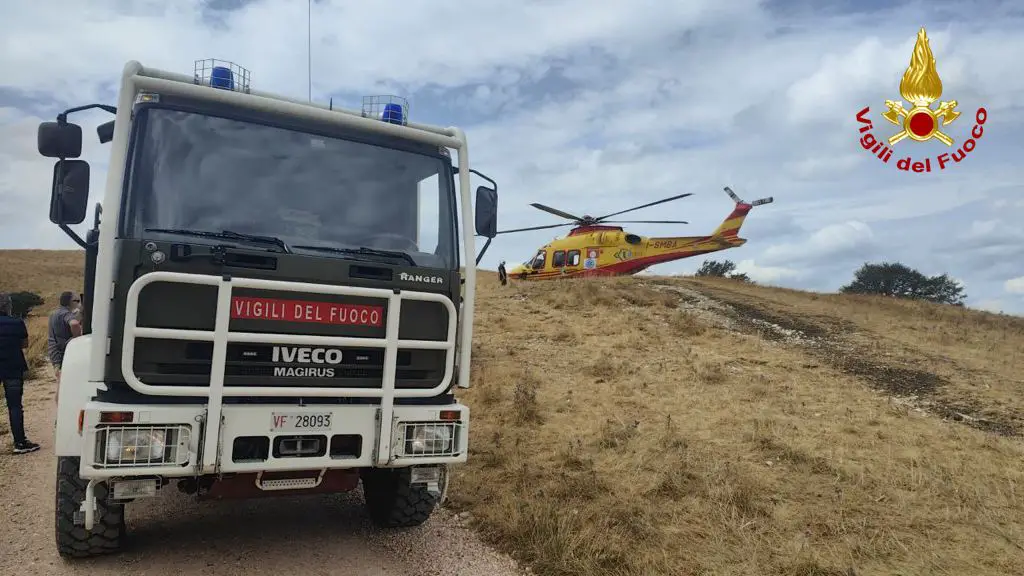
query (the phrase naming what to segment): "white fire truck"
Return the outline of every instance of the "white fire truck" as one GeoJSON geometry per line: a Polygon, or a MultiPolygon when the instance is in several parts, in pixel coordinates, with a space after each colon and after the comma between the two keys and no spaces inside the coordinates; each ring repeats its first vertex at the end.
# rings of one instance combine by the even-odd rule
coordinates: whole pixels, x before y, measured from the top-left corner
{"type": "Polygon", "coordinates": [[[455,399],[454,388],[469,386],[476,266],[459,262],[475,255],[474,233],[491,240],[496,234],[497,184],[470,167],[463,130],[411,123],[404,98],[366,96],[361,110],[338,109],[251,90],[248,71],[232,63],[200,59],[191,75],[154,70],[132,60],[124,67],[117,107],[95,104],[69,109],[38,128],[38,151],[55,162],[49,218],[85,249],[84,334],[67,345],[58,393],[56,539],[62,557],[86,557],[118,550],[125,533],[124,506],[139,506],[170,483],[200,499],[343,492],[362,484],[368,515],[381,527],[413,526],[425,521],[446,490],[449,465],[467,460],[469,409],[455,399]],[[69,227],[86,220],[90,165],[81,159],[82,129],[67,116],[96,107],[116,115],[96,132],[111,147],[105,190],[85,239],[69,227]],[[471,171],[489,182],[470,194],[471,171]]]}

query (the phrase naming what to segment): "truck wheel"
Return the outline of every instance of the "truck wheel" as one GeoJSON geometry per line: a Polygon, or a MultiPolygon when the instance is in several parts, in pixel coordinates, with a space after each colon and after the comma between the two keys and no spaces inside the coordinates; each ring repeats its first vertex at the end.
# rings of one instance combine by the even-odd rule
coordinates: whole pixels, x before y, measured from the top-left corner
{"type": "Polygon", "coordinates": [[[95,489],[97,509],[95,515],[95,522],[91,531],[87,531],[83,525],[76,525],[74,521],[85,498],[87,482],[79,477],[79,457],[59,457],[57,471],[56,506],[56,541],[59,554],[65,558],[85,558],[114,552],[119,549],[126,530],[124,518],[124,504],[107,503],[107,484],[98,484],[95,489]]]}
{"type": "Polygon", "coordinates": [[[439,498],[428,491],[425,485],[411,485],[411,468],[385,469],[376,468],[363,471],[362,479],[365,504],[372,522],[377,526],[387,528],[412,527],[420,525],[428,519],[437,503],[439,498]]]}

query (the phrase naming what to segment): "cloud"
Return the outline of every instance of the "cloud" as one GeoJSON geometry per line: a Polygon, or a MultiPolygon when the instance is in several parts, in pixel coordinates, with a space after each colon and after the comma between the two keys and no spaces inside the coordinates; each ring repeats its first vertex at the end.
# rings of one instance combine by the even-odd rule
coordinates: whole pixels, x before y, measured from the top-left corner
{"type": "Polygon", "coordinates": [[[798,242],[788,243],[769,246],[763,251],[763,260],[772,263],[781,263],[794,262],[811,264],[827,260],[833,260],[838,256],[863,254],[875,245],[873,231],[869,225],[860,221],[849,221],[822,227],[798,242]]]}
{"type": "MultiPolygon", "coordinates": [[[[728,185],[746,200],[773,195],[775,203],[753,209],[740,234],[750,241],[741,248],[707,257],[740,261],[753,278],[795,287],[835,291],[865,260],[901,261],[928,274],[948,273],[963,280],[972,303],[1005,297],[1004,282],[1024,275],[1024,242],[1020,230],[1024,177],[1018,161],[1024,149],[1024,78],[1014,68],[1024,55],[1023,16],[1014,2],[984,2],[984,9],[965,11],[953,1],[815,5],[787,0],[596,3],[579,0],[479,0],[470,8],[421,0],[360,2],[315,1],[312,18],[312,98],[359,109],[361,95],[397,93],[410,98],[412,120],[463,127],[468,135],[473,166],[499,181],[499,229],[561,222],[529,206],[538,201],[573,213],[601,215],[685,191],[695,196],[633,214],[638,219],[684,219],[691,225],[630,225],[628,229],[651,237],[708,234],[733,208],[722,187],[728,185]],[[969,135],[978,106],[989,110],[984,134],[964,162],[927,174],[899,171],[894,164],[901,156],[932,157],[952,151],[940,143],[899,142],[888,165],[860,147],[856,112],[869,105],[874,135],[885,139],[897,130],[881,118],[885,99],[900,99],[899,82],[921,25],[926,26],[943,84],[942,100],[956,99],[962,116],[945,129],[959,146],[969,135]]],[[[0,247],[74,247],[46,218],[52,163],[34,152],[35,125],[71,105],[114,101],[120,72],[126,60],[190,75],[194,59],[214,57],[236,61],[252,71],[252,87],[300,99],[307,97],[306,3],[281,0],[182,0],[170,3],[147,0],[11,2],[0,21],[0,198],[0,247]]],[[[498,236],[480,265],[522,261],[564,228],[498,236]]],[[[87,137],[83,157],[92,164],[92,202],[98,202],[106,183],[106,146],[96,143],[93,129],[105,116],[97,112],[78,116],[87,137]]],[[[703,257],[655,266],[653,274],[695,271],[703,257]]],[[[1024,313],[1024,299],[1008,298],[1006,312],[1024,313]]]]}
{"type": "Polygon", "coordinates": [[[782,281],[793,279],[797,279],[803,274],[798,270],[785,267],[759,266],[752,260],[742,260],[737,263],[735,273],[745,274],[752,280],[758,283],[771,285],[780,283],[782,281]]]}
{"type": "Polygon", "coordinates": [[[1017,294],[1024,295],[1024,276],[1013,278],[1005,281],[1003,285],[1005,292],[1012,294],[1017,294]]]}

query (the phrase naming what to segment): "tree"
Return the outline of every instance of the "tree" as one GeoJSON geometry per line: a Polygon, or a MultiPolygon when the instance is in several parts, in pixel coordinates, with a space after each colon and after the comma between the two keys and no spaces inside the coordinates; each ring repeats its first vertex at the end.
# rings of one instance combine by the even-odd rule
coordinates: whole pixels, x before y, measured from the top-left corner
{"type": "Polygon", "coordinates": [[[720,261],[710,260],[705,260],[695,274],[697,276],[718,277],[734,279],[743,282],[751,282],[750,278],[744,273],[734,273],[736,266],[731,260],[720,261]]]}
{"type": "Polygon", "coordinates": [[[736,265],[730,260],[721,261],[709,260],[705,260],[695,274],[697,276],[725,277],[735,269],[736,265]]]}
{"type": "Polygon", "coordinates": [[[44,300],[37,294],[29,292],[16,292],[9,295],[12,302],[12,315],[19,318],[25,318],[30,313],[32,309],[44,303],[44,300]]]}
{"type": "Polygon", "coordinates": [[[839,289],[841,293],[885,295],[900,298],[924,300],[939,303],[963,306],[966,296],[963,285],[946,274],[929,277],[899,262],[893,263],[865,263],[855,272],[853,281],[839,289]]]}

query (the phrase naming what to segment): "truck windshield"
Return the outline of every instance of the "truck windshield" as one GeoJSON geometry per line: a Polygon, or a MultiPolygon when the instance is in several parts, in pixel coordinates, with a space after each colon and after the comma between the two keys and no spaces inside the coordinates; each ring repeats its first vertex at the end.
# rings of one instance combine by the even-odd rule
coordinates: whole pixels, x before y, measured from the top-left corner
{"type": "MultiPolygon", "coordinates": [[[[125,233],[130,237],[150,237],[172,234],[166,230],[228,231],[279,238],[299,252],[339,258],[359,247],[372,256],[373,250],[406,253],[416,265],[452,269],[457,266],[455,201],[450,178],[450,162],[444,158],[254,123],[170,109],[148,108],[140,115],[141,133],[137,138],[129,198],[125,207],[125,233]],[[317,247],[321,250],[304,249],[300,246],[317,247]]],[[[225,240],[192,236],[190,241],[219,243],[225,240]]]]}

